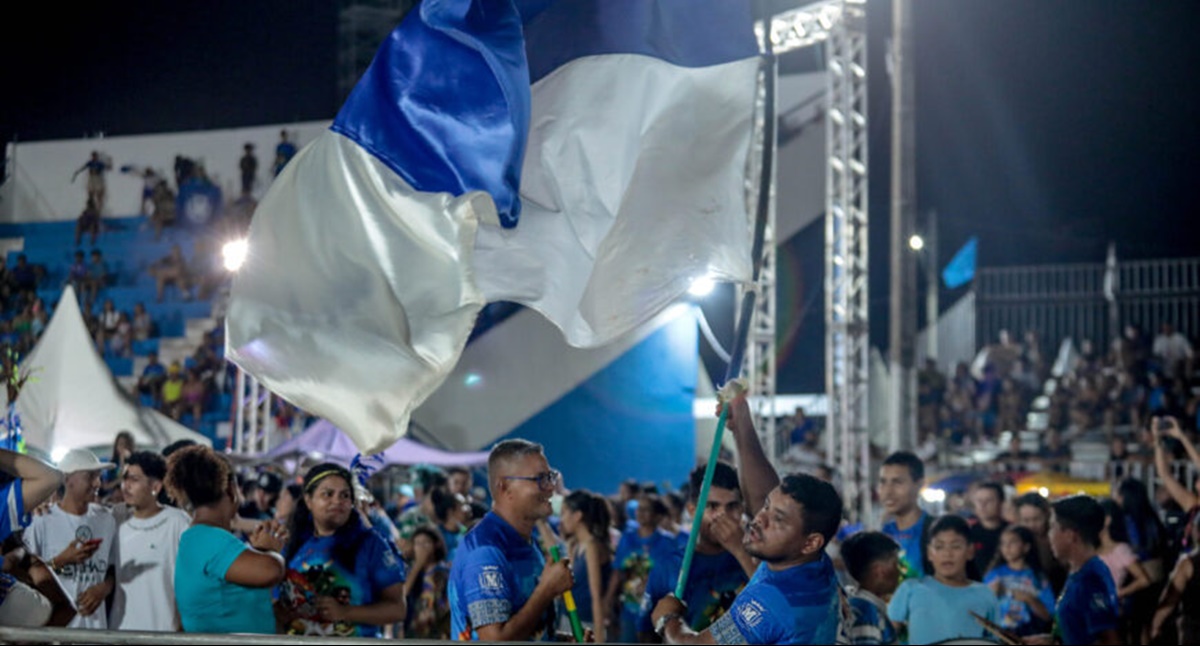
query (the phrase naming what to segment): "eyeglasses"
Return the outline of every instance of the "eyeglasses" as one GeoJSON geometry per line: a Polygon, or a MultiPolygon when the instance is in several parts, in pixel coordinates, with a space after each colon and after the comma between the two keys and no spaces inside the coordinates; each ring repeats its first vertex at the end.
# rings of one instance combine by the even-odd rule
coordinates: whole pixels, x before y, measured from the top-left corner
{"type": "Polygon", "coordinates": [[[542,489],[552,489],[556,487],[561,477],[561,472],[552,469],[534,476],[503,476],[503,479],[514,480],[522,480],[534,482],[542,489]]]}

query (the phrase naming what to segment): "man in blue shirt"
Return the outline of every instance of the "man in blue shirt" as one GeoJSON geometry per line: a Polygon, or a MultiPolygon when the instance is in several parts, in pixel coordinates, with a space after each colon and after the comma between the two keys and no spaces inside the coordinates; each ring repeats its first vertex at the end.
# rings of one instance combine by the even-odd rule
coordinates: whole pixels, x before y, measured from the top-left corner
{"type": "Polygon", "coordinates": [[[281,130],[280,135],[280,141],[276,147],[276,154],[273,166],[273,173],[276,177],[293,157],[297,151],[296,145],[289,140],[287,130],[281,130]]]}
{"type": "MultiPolygon", "coordinates": [[[[685,604],[684,621],[694,631],[701,632],[726,612],[756,569],[756,565],[742,544],[744,507],[736,470],[727,463],[718,462],[714,469],[714,474],[683,598],[685,604]]],[[[673,557],[651,569],[643,601],[643,612],[639,632],[649,634],[652,630],[650,611],[661,599],[674,591],[682,564],[687,535],[680,533],[681,543],[673,557]]],[[[699,491],[707,465],[700,465],[691,472],[688,512],[695,515],[699,491]]]]}
{"type": "Polygon", "coordinates": [[[843,501],[831,484],[807,475],[788,475],[781,482],[762,451],[744,395],[733,398],[728,423],[738,445],[743,487],[751,505],[765,483],[778,482],[765,497],[765,503],[758,509],[742,541],[747,552],[761,563],[747,585],[735,599],[728,612],[699,634],[683,624],[684,604],[672,595],[661,599],[652,613],[655,629],[666,643],[788,644],[832,644],[837,638],[842,611],[840,590],[831,560],[824,549],[839,527],[843,501]]]}
{"type": "Polygon", "coordinates": [[[451,611],[451,635],[460,640],[507,641],[527,641],[545,638],[554,625],[554,600],[573,586],[572,570],[568,559],[548,565],[533,538],[535,523],[552,515],[551,499],[561,475],[549,467],[541,445],[524,440],[515,439],[502,441],[491,450],[488,462],[488,480],[494,507],[463,539],[451,569],[448,594],[451,611]]]}
{"type": "Polygon", "coordinates": [[[930,517],[918,506],[919,492],[924,484],[924,465],[920,458],[911,452],[900,451],[889,455],[881,465],[878,487],[878,493],[881,504],[889,520],[882,526],[881,531],[895,540],[901,546],[900,559],[904,579],[919,578],[925,574],[924,561],[924,535],[930,517]]]}
{"type": "MultiPolygon", "coordinates": [[[[1094,498],[1084,495],[1075,495],[1053,503],[1053,516],[1050,524],[1049,539],[1054,556],[1068,566],[1069,574],[1056,608],[1054,634],[1065,645],[1120,644],[1118,625],[1119,604],[1114,583],[1108,568],[1096,554],[1105,521],[1104,510],[1094,498]]],[[[1026,643],[1051,643],[1049,636],[1041,635],[1026,639],[1026,643]]]]}
{"type": "Polygon", "coordinates": [[[30,523],[30,512],[53,494],[63,482],[63,476],[60,471],[32,457],[4,449],[0,449],[0,506],[0,542],[16,531],[25,527],[30,523]]]}

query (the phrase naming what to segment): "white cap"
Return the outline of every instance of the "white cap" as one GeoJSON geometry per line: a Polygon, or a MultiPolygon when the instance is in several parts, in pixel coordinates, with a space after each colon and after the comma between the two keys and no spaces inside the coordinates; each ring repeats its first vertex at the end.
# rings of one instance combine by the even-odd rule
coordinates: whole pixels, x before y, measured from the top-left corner
{"type": "Polygon", "coordinates": [[[113,468],[116,464],[109,462],[101,462],[90,450],[80,448],[71,450],[59,461],[58,468],[64,474],[69,474],[82,471],[101,471],[113,468]]]}

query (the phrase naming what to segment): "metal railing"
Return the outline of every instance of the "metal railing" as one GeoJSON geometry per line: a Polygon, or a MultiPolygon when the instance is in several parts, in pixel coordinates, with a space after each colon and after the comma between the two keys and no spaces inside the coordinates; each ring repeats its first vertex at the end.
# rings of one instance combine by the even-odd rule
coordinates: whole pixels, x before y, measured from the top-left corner
{"type": "MultiPolygon", "coordinates": [[[[268,635],[181,633],[137,631],[93,630],[62,628],[19,628],[0,626],[0,643],[41,644],[95,644],[198,645],[202,644],[271,646],[306,646],[323,643],[350,644],[379,644],[381,640],[372,638],[346,637],[332,638],[268,635]]],[[[394,640],[416,643],[418,640],[394,640]]]]}

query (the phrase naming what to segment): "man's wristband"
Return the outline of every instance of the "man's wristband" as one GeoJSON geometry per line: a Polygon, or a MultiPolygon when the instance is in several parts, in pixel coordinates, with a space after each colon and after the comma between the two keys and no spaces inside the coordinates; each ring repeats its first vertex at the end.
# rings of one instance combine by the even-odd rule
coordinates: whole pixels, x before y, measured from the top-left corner
{"type": "Polygon", "coordinates": [[[668,613],[668,614],[661,616],[656,623],[654,627],[655,632],[658,636],[663,637],[667,625],[671,620],[682,619],[682,615],[678,613],[668,613]]]}

